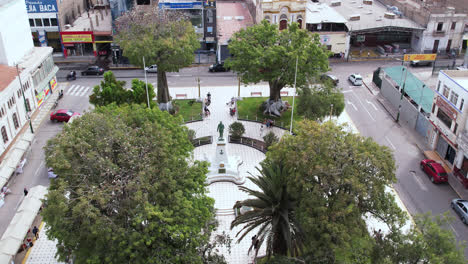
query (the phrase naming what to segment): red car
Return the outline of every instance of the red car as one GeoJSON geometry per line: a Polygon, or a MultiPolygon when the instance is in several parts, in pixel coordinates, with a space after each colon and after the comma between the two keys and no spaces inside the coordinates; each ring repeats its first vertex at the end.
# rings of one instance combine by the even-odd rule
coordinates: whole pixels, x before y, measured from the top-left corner
{"type": "Polygon", "coordinates": [[[50,114],[50,120],[53,121],[64,122],[68,122],[72,116],[75,116],[80,115],[80,114],[71,110],[64,109],[60,109],[50,114]]]}
{"type": "Polygon", "coordinates": [[[436,161],[428,159],[425,159],[421,161],[420,166],[422,170],[426,172],[432,183],[437,183],[448,182],[448,175],[447,173],[441,164],[436,162],[436,161]]]}

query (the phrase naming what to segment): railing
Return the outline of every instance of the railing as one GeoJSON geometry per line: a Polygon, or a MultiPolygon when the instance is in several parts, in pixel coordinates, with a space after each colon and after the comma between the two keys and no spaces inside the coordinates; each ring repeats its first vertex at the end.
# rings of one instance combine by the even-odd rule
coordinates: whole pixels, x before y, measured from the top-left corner
{"type": "Polygon", "coordinates": [[[267,151],[265,142],[255,139],[247,137],[234,138],[230,136],[229,137],[229,143],[239,144],[248,146],[256,149],[264,153],[268,152],[267,151]]]}
{"type": "Polygon", "coordinates": [[[192,143],[194,147],[197,147],[210,144],[212,143],[212,136],[204,136],[206,137],[197,138],[192,140],[192,143]]]}

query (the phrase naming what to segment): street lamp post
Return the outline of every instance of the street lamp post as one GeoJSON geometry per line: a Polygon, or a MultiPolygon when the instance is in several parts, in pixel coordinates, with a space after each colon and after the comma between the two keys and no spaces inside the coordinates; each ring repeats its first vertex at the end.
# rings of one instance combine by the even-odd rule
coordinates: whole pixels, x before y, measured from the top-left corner
{"type": "MultiPolygon", "coordinates": [[[[23,87],[20,75],[19,68],[18,64],[16,64],[16,68],[19,81],[21,89],[21,91],[23,98],[24,103],[26,112],[27,113],[31,111],[28,106],[26,100],[24,93],[24,91],[22,89],[23,87]]],[[[34,131],[31,120],[31,117],[27,114],[28,119],[31,132],[32,133],[34,134],[34,131]]]]}
{"type": "Polygon", "coordinates": [[[148,89],[147,76],[145,62],[145,58],[143,55],[144,74],[145,76],[145,84],[146,88],[147,102],[148,108],[150,108],[150,104],[149,97],[148,89]]]}
{"type": "Polygon", "coordinates": [[[292,134],[293,122],[293,118],[295,102],[296,86],[297,73],[298,63],[298,55],[296,58],[296,66],[295,70],[294,85],[293,98],[292,111],[291,116],[290,131],[291,136],[292,134]]]}

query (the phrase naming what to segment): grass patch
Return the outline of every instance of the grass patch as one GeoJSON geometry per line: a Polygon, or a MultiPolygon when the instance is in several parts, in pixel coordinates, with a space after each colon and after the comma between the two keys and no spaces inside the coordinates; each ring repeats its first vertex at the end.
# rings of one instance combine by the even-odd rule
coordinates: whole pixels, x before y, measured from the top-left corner
{"type": "MultiPolygon", "coordinates": [[[[243,100],[237,101],[237,105],[238,117],[241,119],[246,119],[258,121],[263,121],[265,118],[270,119],[275,121],[275,125],[283,127],[289,129],[291,120],[291,115],[292,111],[288,110],[282,113],[281,117],[276,117],[268,115],[264,115],[262,110],[260,108],[261,104],[266,101],[269,97],[249,97],[247,98],[243,98],[243,100]]],[[[301,120],[304,118],[297,114],[297,105],[295,103],[294,115],[293,120],[296,122],[301,120]]],[[[284,101],[288,101],[291,106],[293,99],[292,95],[287,97],[280,98],[284,101]]],[[[296,103],[297,103],[297,98],[295,98],[296,103]]]]}
{"type": "Polygon", "coordinates": [[[182,116],[184,122],[196,120],[202,120],[201,113],[202,103],[198,102],[194,99],[186,99],[182,100],[173,100],[173,103],[179,108],[177,113],[176,116],[182,116]]]}

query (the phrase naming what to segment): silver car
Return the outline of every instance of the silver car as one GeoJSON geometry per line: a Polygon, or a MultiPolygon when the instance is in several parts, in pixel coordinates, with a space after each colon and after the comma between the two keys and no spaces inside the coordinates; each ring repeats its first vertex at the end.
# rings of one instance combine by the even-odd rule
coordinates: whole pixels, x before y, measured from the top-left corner
{"type": "Polygon", "coordinates": [[[150,66],[145,68],[145,71],[148,73],[157,73],[157,65],[152,65],[150,66]]]}
{"type": "Polygon", "coordinates": [[[468,200],[457,199],[453,199],[451,202],[451,206],[454,210],[460,217],[462,221],[464,224],[468,224],[468,200]]]}

